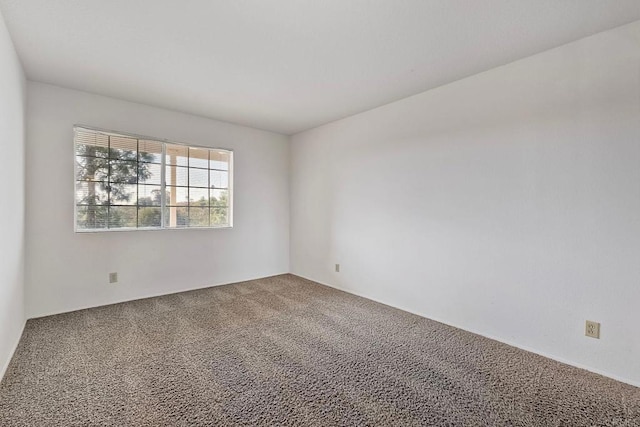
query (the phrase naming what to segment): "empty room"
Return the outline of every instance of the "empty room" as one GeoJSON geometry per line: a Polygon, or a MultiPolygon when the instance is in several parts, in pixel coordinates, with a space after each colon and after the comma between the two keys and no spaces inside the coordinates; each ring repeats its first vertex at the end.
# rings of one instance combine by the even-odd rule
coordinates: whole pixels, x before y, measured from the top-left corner
{"type": "Polygon", "coordinates": [[[640,0],[0,0],[0,142],[4,156],[0,174],[0,426],[612,426],[640,426],[640,0]]]}

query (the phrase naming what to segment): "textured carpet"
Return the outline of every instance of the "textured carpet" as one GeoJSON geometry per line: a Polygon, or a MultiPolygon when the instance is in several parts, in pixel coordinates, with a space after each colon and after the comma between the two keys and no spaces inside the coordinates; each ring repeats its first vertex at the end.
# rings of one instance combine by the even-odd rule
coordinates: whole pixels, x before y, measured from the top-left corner
{"type": "Polygon", "coordinates": [[[29,321],[21,341],[0,388],[0,426],[70,426],[77,425],[132,426],[264,425],[369,426],[640,426],[640,389],[581,370],[451,327],[289,275],[263,279],[79,311],[29,321]]]}

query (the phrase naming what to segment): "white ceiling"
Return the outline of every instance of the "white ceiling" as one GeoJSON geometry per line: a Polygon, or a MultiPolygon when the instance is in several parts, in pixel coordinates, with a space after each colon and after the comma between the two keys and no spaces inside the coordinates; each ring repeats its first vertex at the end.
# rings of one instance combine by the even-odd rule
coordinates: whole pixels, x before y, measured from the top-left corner
{"type": "Polygon", "coordinates": [[[284,133],[291,134],[359,112],[522,58],[588,35],[640,19],[640,0],[187,0],[0,0],[0,7],[29,79],[35,80],[284,133]]]}

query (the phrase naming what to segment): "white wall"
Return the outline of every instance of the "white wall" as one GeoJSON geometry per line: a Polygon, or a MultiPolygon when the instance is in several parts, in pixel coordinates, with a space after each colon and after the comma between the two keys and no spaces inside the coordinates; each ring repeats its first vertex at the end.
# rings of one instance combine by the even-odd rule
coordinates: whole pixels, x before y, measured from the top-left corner
{"type": "Polygon", "coordinates": [[[25,226],[24,213],[25,193],[24,176],[25,170],[24,161],[25,139],[24,132],[25,110],[25,77],[3,19],[0,13],[0,144],[3,156],[0,168],[0,180],[3,184],[0,206],[0,379],[1,379],[21,335],[25,320],[24,313],[24,240],[25,226]]]}
{"type": "Polygon", "coordinates": [[[640,23],[634,23],[345,119],[293,136],[292,141],[292,197],[291,272],[331,285],[638,385],[640,380],[640,194],[640,23]],[[583,337],[586,318],[603,323],[601,340],[583,337]],[[341,273],[334,273],[334,263],[341,263],[341,273]]]}
{"type": "Polygon", "coordinates": [[[289,272],[289,137],[217,121],[38,83],[28,82],[27,152],[27,207],[26,284],[27,317],[34,317],[139,298],[289,272]],[[234,229],[113,232],[73,234],[74,178],[73,124],[81,124],[207,146],[234,149],[234,229]],[[119,272],[119,284],[108,285],[108,272],[119,272]]]}

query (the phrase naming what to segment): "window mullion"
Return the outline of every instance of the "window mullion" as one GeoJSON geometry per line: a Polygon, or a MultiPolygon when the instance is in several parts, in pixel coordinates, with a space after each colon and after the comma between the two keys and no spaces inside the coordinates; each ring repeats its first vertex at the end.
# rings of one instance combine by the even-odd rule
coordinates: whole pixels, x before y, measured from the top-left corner
{"type": "Polygon", "coordinates": [[[135,165],[136,183],[136,202],[135,206],[136,212],[136,228],[140,228],[139,219],[139,203],[140,185],[139,180],[140,182],[140,143],[139,139],[136,139],[136,161],[135,165]]]}
{"type": "Polygon", "coordinates": [[[160,228],[162,229],[165,228],[165,220],[166,198],[166,143],[163,143],[162,146],[161,169],[161,224],[160,228]]]}
{"type": "Polygon", "coordinates": [[[208,199],[207,197],[208,211],[208,226],[211,227],[211,215],[212,215],[211,196],[211,150],[207,150],[207,157],[208,161],[207,166],[207,181],[208,185],[207,191],[208,199]]]}
{"type": "Polygon", "coordinates": [[[190,183],[191,161],[191,147],[187,147],[187,195],[186,208],[187,215],[185,227],[191,227],[191,216],[190,193],[190,189],[191,181],[190,183]]]}
{"type": "Polygon", "coordinates": [[[108,138],[107,159],[106,158],[107,164],[107,207],[106,228],[110,230],[111,202],[111,181],[112,175],[111,177],[112,172],[111,155],[111,137],[109,134],[108,138]]]}

